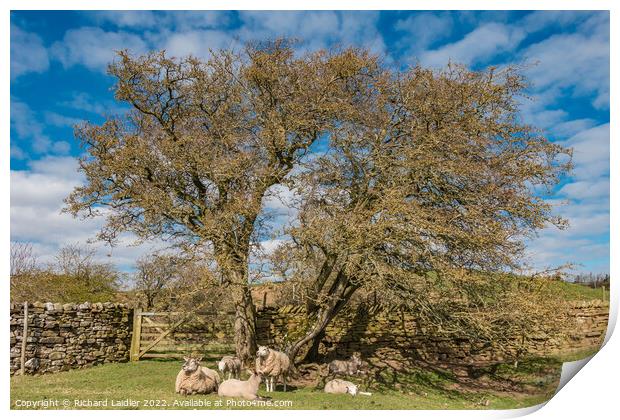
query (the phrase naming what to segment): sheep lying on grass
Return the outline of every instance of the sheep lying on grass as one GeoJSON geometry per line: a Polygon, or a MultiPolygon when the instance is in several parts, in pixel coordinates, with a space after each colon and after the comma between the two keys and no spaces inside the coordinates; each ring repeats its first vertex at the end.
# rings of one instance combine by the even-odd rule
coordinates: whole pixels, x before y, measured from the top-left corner
{"type": "Polygon", "coordinates": [[[193,358],[185,357],[183,366],[176,379],[175,392],[182,395],[205,394],[217,391],[220,382],[220,378],[217,372],[208,368],[199,366],[202,358],[193,358]]]}
{"type": "Polygon", "coordinates": [[[221,384],[218,389],[218,396],[223,397],[229,397],[242,398],[248,400],[259,400],[264,399],[257,395],[258,390],[262,379],[260,375],[256,372],[249,371],[250,375],[249,380],[243,381],[236,379],[228,379],[221,384]]]}
{"type": "Polygon", "coordinates": [[[289,373],[290,363],[289,357],[284,353],[271,349],[265,346],[260,346],[257,352],[256,365],[256,371],[261,375],[265,377],[267,392],[272,392],[274,391],[277,378],[281,377],[284,385],[284,390],[286,393],[287,381],[287,377],[289,373]]]}
{"type": "Polygon", "coordinates": [[[340,360],[334,360],[328,364],[328,376],[337,375],[355,375],[359,373],[362,365],[362,361],[359,353],[354,353],[348,361],[340,360]]]}
{"type": "Polygon", "coordinates": [[[218,368],[222,375],[227,374],[227,379],[231,379],[232,376],[236,379],[240,379],[241,365],[241,361],[238,357],[234,356],[224,356],[218,364],[218,368]]]}
{"type": "Polygon", "coordinates": [[[370,396],[372,394],[368,392],[363,392],[358,390],[358,386],[348,381],[340,379],[334,379],[328,382],[327,382],[324,388],[324,392],[332,394],[349,394],[355,397],[357,394],[370,396]]]}

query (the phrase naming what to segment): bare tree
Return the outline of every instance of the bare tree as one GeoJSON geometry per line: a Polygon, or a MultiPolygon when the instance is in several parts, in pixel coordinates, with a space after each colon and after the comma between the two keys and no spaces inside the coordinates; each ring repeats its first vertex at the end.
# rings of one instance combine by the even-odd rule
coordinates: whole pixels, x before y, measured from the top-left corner
{"type": "MultiPolygon", "coordinates": [[[[307,333],[292,345],[290,354],[293,359],[302,348],[315,347],[325,328],[361,287],[391,292],[402,301],[417,302],[415,306],[429,318],[439,319],[443,308],[469,308],[471,313],[479,312],[480,331],[492,324],[482,322],[489,313],[481,310],[488,302],[475,298],[482,290],[498,299],[507,293],[491,293],[499,287],[492,274],[520,269],[525,238],[547,225],[565,226],[565,221],[552,214],[550,205],[541,198],[537,188],[551,187],[568,168],[570,151],[550,142],[535,129],[521,122],[516,99],[526,85],[514,68],[476,72],[451,64],[444,71],[436,72],[418,67],[367,82],[373,89],[372,99],[360,103],[358,111],[331,132],[329,152],[311,160],[294,180],[303,199],[298,225],[290,230],[293,242],[284,253],[293,264],[290,271],[299,278],[306,277],[306,303],[310,321],[307,333]]],[[[511,308],[510,302],[502,298],[492,312],[498,315],[511,308]]],[[[526,299],[513,302],[513,308],[531,308],[526,299]]],[[[522,316],[533,316],[534,312],[523,312],[522,316]]]]}
{"type": "Polygon", "coordinates": [[[259,226],[263,197],[270,188],[283,182],[312,144],[358,108],[368,95],[366,81],[378,73],[377,61],[366,52],[349,49],[337,52],[318,51],[297,56],[286,40],[251,46],[241,52],[217,51],[206,62],[192,57],[177,59],[168,57],[162,52],[133,57],[120,51],[118,61],[109,66],[109,73],[116,78],[116,98],[131,105],[132,109],[125,117],[110,117],[102,125],[86,124],[76,129],[76,136],[82,141],[86,154],[79,164],[87,182],[66,198],[67,210],[75,215],[96,216],[105,208],[110,210],[99,238],[112,241],[120,231],[134,231],[141,239],[160,238],[175,240],[187,247],[210,246],[218,270],[229,290],[236,309],[235,335],[237,355],[245,360],[252,358],[255,350],[255,313],[248,282],[248,257],[259,226]]]}
{"type": "Polygon", "coordinates": [[[180,269],[178,263],[178,259],[171,255],[161,254],[154,254],[139,259],[136,264],[136,270],[134,274],[134,285],[135,289],[144,300],[144,306],[149,309],[154,308],[166,291],[165,289],[172,287],[178,277],[180,269]]]}
{"type": "Polygon", "coordinates": [[[18,277],[34,273],[37,268],[37,259],[33,252],[32,245],[33,244],[21,242],[11,242],[10,249],[10,274],[11,278],[18,277]]]}

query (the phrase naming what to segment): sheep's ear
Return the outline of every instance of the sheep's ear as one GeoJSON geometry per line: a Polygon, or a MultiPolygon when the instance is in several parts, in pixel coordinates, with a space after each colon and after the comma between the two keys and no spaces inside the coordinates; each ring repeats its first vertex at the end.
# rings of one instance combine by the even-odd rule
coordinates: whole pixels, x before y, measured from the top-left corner
{"type": "Polygon", "coordinates": [[[200,356],[196,358],[197,363],[198,362],[201,362],[203,358],[203,356],[200,356]]]}
{"type": "Polygon", "coordinates": [[[189,357],[188,356],[184,356],[183,358],[185,362],[189,361],[189,357]]]}

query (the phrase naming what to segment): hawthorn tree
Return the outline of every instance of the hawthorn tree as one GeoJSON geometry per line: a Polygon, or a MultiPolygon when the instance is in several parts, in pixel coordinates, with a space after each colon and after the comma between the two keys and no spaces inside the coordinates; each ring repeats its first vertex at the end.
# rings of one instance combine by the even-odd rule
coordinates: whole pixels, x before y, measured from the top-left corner
{"type": "Polygon", "coordinates": [[[308,317],[308,329],[291,344],[290,355],[294,359],[303,348],[311,359],[327,326],[360,288],[374,289],[414,308],[427,320],[442,321],[452,320],[462,333],[484,337],[484,342],[528,327],[535,328],[537,322],[551,316],[549,311],[532,311],[532,303],[553,311],[559,307],[549,294],[513,293],[511,282],[494,282],[492,273],[504,273],[522,268],[524,240],[548,224],[563,227],[566,221],[553,215],[551,205],[542,199],[541,192],[557,183],[559,176],[569,169],[570,151],[548,140],[537,130],[521,121],[517,101],[526,84],[515,68],[474,71],[452,64],[440,72],[417,66],[365,81],[373,94],[360,105],[359,112],[330,131],[329,151],[309,159],[293,178],[301,201],[298,224],[289,230],[292,239],[275,254],[281,272],[304,284],[308,317]]]}
{"type": "Polygon", "coordinates": [[[76,216],[92,217],[104,214],[107,222],[98,237],[112,242],[120,232],[131,231],[143,240],[157,238],[176,241],[188,248],[201,247],[210,251],[223,283],[227,285],[236,310],[235,331],[236,352],[244,361],[253,358],[255,350],[255,313],[248,282],[249,255],[259,227],[263,198],[271,187],[283,183],[311,145],[351,115],[357,115],[360,104],[369,97],[367,81],[382,71],[376,59],[364,51],[349,49],[335,52],[321,51],[296,56],[288,40],[280,40],[247,47],[241,53],[229,50],[214,51],[206,62],[193,57],[179,59],[167,56],[164,51],[135,57],[123,50],[109,67],[109,74],[116,78],[115,98],[130,105],[131,109],[125,116],[109,117],[101,125],[86,123],[76,128],[76,137],[81,140],[85,154],[79,161],[86,184],[77,187],[66,200],[66,210],[76,216]]]}

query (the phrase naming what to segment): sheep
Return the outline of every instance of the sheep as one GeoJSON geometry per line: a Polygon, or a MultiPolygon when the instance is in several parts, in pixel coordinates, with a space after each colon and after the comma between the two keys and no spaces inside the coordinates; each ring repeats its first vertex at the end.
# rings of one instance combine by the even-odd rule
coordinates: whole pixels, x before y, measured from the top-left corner
{"type": "Polygon", "coordinates": [[[249,379],[245,381],[242,381],[238,379],[229,379],[224,381],[218,388],[218,397],[236,397],[248,400],[254,400],[261,399],[257,394],[262,379],[261,375],[256,372],[249,371],[250,375],[249,379]]]}
{"type": "Polygon", "coordinates": [[[373,393],[359,391],[357,386],[351,382],[340,379],[334,379],[328,382],[327,382],[324,388],[324,393],[337,394],[349,394],[355,397],[357,394],[370,396],[373,393]]]}
{"type": "Polygon", "coordinates": [[[289,357],[285,353],[274,350],[264,346],[260,346],[257,352],[256,365],[256,371],[260,374],[265,377],[265,380],[267,392],[273,392],[275,388],[275,383],[278,377],[282,377],[285,393],[287,386],[287,377],[289,373],[290,363],[289,357]]]}
{"type": "Polygon", "coordinates": [[[218,368],[222,375],[227,374],[227,380],[234,376],[235,380],[240,378],[241,365],[242,367],[241,361],[238,357],[234,356],[224,356],[218,364],[218,368]]]}
{"type": "Polygon", "coordinates": [[[199,366],[202,358],[196,358],[184,357],[184,363],[181,370],[177,375],[175,387],[175,392],[182,395],[205,394],[217,391],[220,382],[220,378],[217,372],[208,368],[199,366]]]}
{"type": "Polygon", "coordinates": [[[355,375],[360,373],[360,368],[362,365],[362,361],[360,355],[356,352],[351,356],[350,360],[346,361],[342,360],[334,360],[328,364],[328,376],[341,374],[342,375],[355,375]]]}

